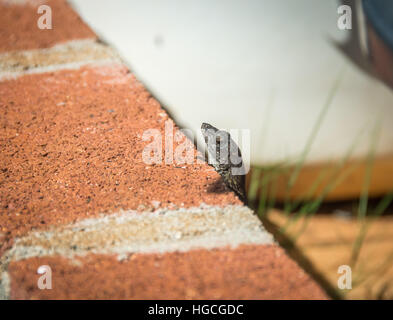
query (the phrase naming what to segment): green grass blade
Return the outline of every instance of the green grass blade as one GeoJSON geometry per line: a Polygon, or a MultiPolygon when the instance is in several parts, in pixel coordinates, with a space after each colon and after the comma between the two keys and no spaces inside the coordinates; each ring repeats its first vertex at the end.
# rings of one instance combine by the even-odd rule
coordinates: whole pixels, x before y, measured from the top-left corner
{"type": "Polygon", "coordinates": [[[289,180],[288,185],[288,191],[290,191],[297,179],[301,169],[309,152],[314,141],[318,133],[327,112],[331,105],[340,85],[341,81],[343,77],[343,69],[336,79],[329,93],[326,101],[319,114],[316,122],[314,125],[310,135],[306,143],[305,147],[295,168],[289,180]]]}
{"type": "Polygon", "coordinates": [[[263,177],[262,181],[261,186],[259,201],[258,209],[258,213],[262,218],[265,214],[266,206],[268,192],[269,184],[272,175],[272,171],[268,171],[263,177]]]}
{"type": "Polygon", "coordinates": [[[376,150],[381,127],[381,118],[376,123],[370,140],[371,142],[370,149],[367,158],[367,164],[365,176],[363,185],[362,192],[359,202],[358,213],[358,219],[360,220],[361,226],[359,233],[354,243],[353,247],[350,261],[350,265],[354,267],[358,259],[367,231],[367,223],[365,219],[367,213],[368,201],[368,193],[369,189],[376,150]]]}
{"type": "Polygon", "coordinates": [[[304,164],[306,158],[317,135],[327,112],[331,105],[340,85],[344,72],[344,68],[339,74],[334,83],[329,93],[326,101],[319,114],[316,122],[307,141],[304,149],[301,154],[300,159],[297,163],[294,170],[291,175],[289,179],[286,192],[287,194],[285,201],[284,210],[285,216],[289,219],[290,212],[294,211],[294,207],[289,198],[290,192],[296,182],[302,168],[304,164]]]}
{"type": "Polygon", "coordinates": [[[257,168],[253,168],[251,175],[250,182],[250,184],[247,196],[249,204],[250,203],[251,204],[255,203],[257,195],[257,191],[259,187],[260,177],[262,172],[262,168],[256,167],[257,168]]]}
{"type": "Polygon", "coordinates": [[[350,147],[344,156],[337,164],[333,170],[332,175],[328,183],[322,191],[319,197],[314,200],[308,202],[303,205],[299,211],[297,215],[297,220],[305,216],[306,216],[303,225],[297,235],[294,236],[295,241],[305,231],[309,223],[309,220],[317,211],[327,195],[349,175],[358,166],[354,166],[342,174],[340,178],[339,174],[344,166],[348,161],[361,140],[365,130],[363,127],[358,133],[355,137],[354,141],[351,143],[350,147]]]}

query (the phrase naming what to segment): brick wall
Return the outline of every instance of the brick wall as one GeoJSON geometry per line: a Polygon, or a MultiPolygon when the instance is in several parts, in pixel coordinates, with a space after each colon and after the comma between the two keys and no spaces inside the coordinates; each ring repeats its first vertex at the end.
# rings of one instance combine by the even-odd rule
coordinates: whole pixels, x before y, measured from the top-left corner
{"type": "MultiPolygon", "coordinates": [[[[142,152],[147,143],[140,137],[149,129],[165,130],[165,124],[172,121],[159,104],[127,68],[112,49],[98,39],[65,1],[15,0],[0,0],[1,11],[0,28],[0,141],[1,145],[0,198],[0,298],[5,299],[216,299],[303,299],[326,298],[325,292],[280,248],[250,209],[244,206],[234,194],[223,185],[218,174],[204,162],[180,166],[173,164],[147,164],[142,161],[142,152]],[[37,7],[45,3],[52,8],[53,30],[42,30],[37,27],[37,7]],[[41,265],[48,265],[52,271],[52,289],[38,289],[37,282],[41,275],[36,272],[41,265]]],[[[197,153],[192,145],[195,158],[197,153]]]]}

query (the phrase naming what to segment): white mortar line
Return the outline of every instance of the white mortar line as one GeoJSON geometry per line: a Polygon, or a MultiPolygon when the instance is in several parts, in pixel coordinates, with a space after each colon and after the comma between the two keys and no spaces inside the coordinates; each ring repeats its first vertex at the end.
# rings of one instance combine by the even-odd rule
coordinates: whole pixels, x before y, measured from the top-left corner
{"type": "Polygon", "coordinates": [[[45,73],[64,70],[75,70],[79,69],[84,66],[101,66],[117,64],[113,59],[105,59],[101,60],[87,60],[79,62],[66,63],[66,64],[53,65],[42,67],[31,69],[25,71],[19,72],[0,72],[0,81],[16,79],[22,76],[32,74],[36,74],[45,73]]]}
{"type": "Polygon", "coordinates": [[[134,253],[164,253],[177,251],[182,252],[197,249],[211,249],[228,247],[233,248],[243,244],[270,245],[274,243],[273,237],[265,230],[260,221],[249,208],[242,206],[232,206],[221,207],[202,205],[194,208],[173,210],[161,209],[151,212],[121,211],[117,213],[83,220],[79,222],[59,227],[53,227],[48,230],[31,232],[23,237],[15,239],[14,244],[0,259],[0,270],[2,274],[0,279],[0,297],[7,297],[9,292],[9,282],[7,271],[9,263],[34,257],[55,256],[62,256],[71,259],[78,256],[84,256],[88,254],[117,254],[119,261],[134,253]]]}
{"type": "Polygon", "coordinates": [[[78,69],[85,65],[93,64],[123,63],[117,52],[112,48],[99,42],[95,39],[84,39],[82,40],[73,40],[59,44],[49,48],[25,50],[4,52],[0,54],[0,80],[14,79],[27,74],[51,72],[66,69],[78,69]],[[45,65],[45,59],[54,60],[51,64],[45,65]],[[64,63],[60,62],[56,63],[56,58],[60,61],[68,61],[64,63]],[[28,68],[25,70],[18,70],[24,67],[28,68]],[[16,64],[14,68],[12,66],[16,64]]]}

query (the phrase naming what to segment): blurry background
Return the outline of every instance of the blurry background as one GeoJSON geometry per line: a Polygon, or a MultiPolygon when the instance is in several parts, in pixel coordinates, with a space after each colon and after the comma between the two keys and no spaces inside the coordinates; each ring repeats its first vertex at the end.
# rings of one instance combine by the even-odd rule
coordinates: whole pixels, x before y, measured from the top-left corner
{"type": "MultiPolygon", "coordinates": [[[[252,161],[264,163],[281,161],[300,154],[334,83],[344,70],[343,78],[308,157],[308,161],[312,162],[341,157],[351,144],[362,128],[371,128],[377,117],[383,115],[386,121],[393,118],[393,93],[384,85],[353,64],[336,46],[346,41],[355,30],[339,30],[337,26],[339,2],[335,0],[287,0],[283,1],[265,0],[237,1],[229,0],[207,1],[147,0],[143,1],[125,0],[102,1],[92,0],[74,1],[85,19],[107,40],[116,47],[138,76],[175,116],[180,125],[197,130],[201,123],[207,121],[221,128],[249,128],[252,133],[252,161]],[[267,124],[269,140],[264,137],[263,127],[267,124]]],[[[378,153],[393,153],[393,128],[389,124],[384,127],[378,146],[378,153]]],[[[353,155],[365,155],[368,149],[368,143],[362,143],[353,155]]]]}
{"type": "Polygon", "coordinates": [[[73,0],[74,4],[85,20],[107,41],[117,49],[138,77],[167,109],[181,127],[190,128],[197,132],[202,122],[208,122],[219,128],[249,129],[251,136],[250,160],[253,169],[248,178],[250,202],[264,219],[268,219],[292,240],[313,263],[318,272],[336,288],[338,266],[347,263],[355,267],[354,288],[351,292],[338,292],[350,298],[393,298],[392,270],[393,248],[391,241],[393,223],[390,216],[382,217],[389,208],[393,186],[393,91],[374,74],[372,63],[362,54],[359,36],[367,33],[366,24],[362,29],[361,1],[311,0],[251,0],[245,1],[223,0],[209,1],[141,0],[73,0]],[[352,30],[340,30],[336,24],[339,18],[338,7],[343,3],[352,6],[352,30]],[[374,228],[380,223],[379,229],[368,230],[371,216],[374,228]],[[388,268],[382,272],[378,268],[387,263],[388,268]],[[325,217],[323,212],[335,212],[325,217]],[[326,200],[334,203],[326,207],[326,200]]]}

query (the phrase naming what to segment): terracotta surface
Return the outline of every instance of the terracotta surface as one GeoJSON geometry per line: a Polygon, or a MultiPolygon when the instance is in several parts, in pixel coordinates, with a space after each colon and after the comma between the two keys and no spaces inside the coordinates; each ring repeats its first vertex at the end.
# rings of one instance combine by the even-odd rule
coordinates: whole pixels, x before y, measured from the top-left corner
{"type": "Polygon", "coordinates": [[[2,0],[0,3],[1,16],[0,23],[0,52],[41,48],[46,48],[56,44],[71,40],[91,38],[96,38],[94,32],[90,29],[64,0],[36,1],[31,1],[21,5],[12,5],[16,2],[2,0]],[[36,12],[40,4],[45,4],[50,6],[52,10],[52,29],[38,29],[37,22],[41,15],[36,12]]]}
{"type": "Polygon", "coordinates": [[[151,128],[163,129],[168,116],[144,88],[124,66],[110,65],[105,67],[85,68],[75,71],[61,71],[49,74],[31,75],[0,83],[0,107],[2,111],[0,118],[0,140],[2,152],[0,156],[1,170],[0,175],[1,231],[8,236],[21,234],[33,228],[43,228],[48,225],[65,223],[100,213],[128,209],[146,210],[154,200],[162,207],[200,206],[201,202],[214,205],[224,205],[241,203],[220,181],[219,175],[207,165],[197,164],[184,166],[170,165],[146,165],[142,160],[142,151],[149,142],[143,142],[141,138],[144,131],[151,128]]]}
{"type": "Polygon", "coordinates": [[[62,258],[35,258],[11,263],[9,269],[12,279],[11,298],[16,299],[325,299],[325,295],[321,290],[293,261],[288,258],[282,249],[276,246],[251,246],[242,246],[235,250],[222,249],[218,250],[197,250],[184,253],[170,253],[159,255],[135,254],[120,262],[110,256],[90,256],[73,261],[62,258]],[[37,268],[41,265],[51,265],[53,290],[39,290],[36,285],[38,279],[37,268]]]}

